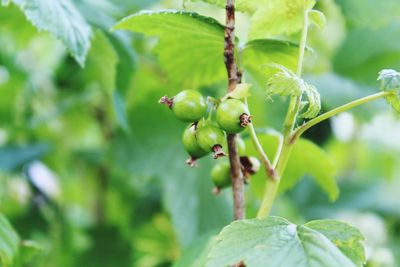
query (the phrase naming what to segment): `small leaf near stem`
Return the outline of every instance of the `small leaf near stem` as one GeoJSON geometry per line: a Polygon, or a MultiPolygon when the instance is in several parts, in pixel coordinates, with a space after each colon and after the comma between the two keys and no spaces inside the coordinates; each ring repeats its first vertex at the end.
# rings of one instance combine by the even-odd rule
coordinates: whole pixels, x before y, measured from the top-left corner
{"type": "Polygon", "coordinates": [[[394,70],[390,69],[385,69],[381,71],[380,70],[378,80],[381,81],[381,85],[380,90],[389,92],[393,92],[394,93],[390,95],[385,98],[388,104],[399,114],[400,114],[400,73],[394,70]]]}

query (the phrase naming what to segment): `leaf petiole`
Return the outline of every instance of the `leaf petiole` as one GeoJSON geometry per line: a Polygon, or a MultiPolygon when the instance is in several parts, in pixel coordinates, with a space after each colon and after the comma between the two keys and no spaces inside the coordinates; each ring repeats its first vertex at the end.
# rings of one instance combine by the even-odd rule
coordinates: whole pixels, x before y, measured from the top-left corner
{"type": "Polygon", "coordinates": [[[338,114],[358,106],[369,102],[378,99],[386,97],[396,93],[389,91],[383,91],[378,93],[367,96],[353,101],[338,107],[320,115],[311,120],[294,130],[293,134],[292,135],[291,142],[295,142],[302,134],[310,128],[317,124],[338,114]]]}
{"type": "MultiPolygon", "coordinates": [[[[283,142],[277,153],[278,158],[273,161],[276,162],[275,171],[276,179],[267,181],[261,205],[257,214],[257,218],[263,218],[267,217],[275,200],[279,188],[280,180],[282,176],[293,148],[293,143],[291,143],[291,138],[298,114],[300,109],[301,99],[301,95],[297,96],[291,96],[290,102],[284,124],[284,135],[283,142]]],[[[304,10],[304,17],[303,28],[300,41],[298,62],[296,74],[300,79],[302,72],[303,64],[307,40],[309,21],[308,14],[309,10],[304,10]]]]}

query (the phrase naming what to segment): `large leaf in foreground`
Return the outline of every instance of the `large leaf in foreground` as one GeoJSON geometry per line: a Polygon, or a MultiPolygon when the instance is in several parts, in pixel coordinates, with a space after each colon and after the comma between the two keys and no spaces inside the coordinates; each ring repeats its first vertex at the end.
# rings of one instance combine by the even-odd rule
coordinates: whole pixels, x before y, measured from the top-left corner
{"type": "MultiPolygon", "coordinates": [[[[331,222],[333,221],[326,222],[326,226],[331,228],[327,236],[312,227],[316,225],[312,223],[301,225],[295,225],[284,219],[279,217],[270,217],[262,220],[258,219],[253,219],[237,221],[224,228],[217,238],[217,241],[210,251],[207,267],[214,267],[231,266],[239,262],[243,261],[247,267],[263,267],[267,265],[270,267],[278,267],[283,266],[292,267],[353,267],[357,266],[354,262],[343,253],[335,244],[335,242],[344,241],[341,245],[343,249],[349,250],[354,249],[359,249],[358,242],[353,243],[348,241],[352,239],[357,240],[364,239],[357,231],[347,232],[350,226],[339,221],[331,222]],[[350,232],[353,236],[348,237],[350,232]]],[[[316,228],[321,228],[320,226],[325,221],[319,221],[316,228]]],[[[362,261],[366,259],[361,255],[362,261]]]]}
{"type": "Polygon", "coordinates": [[[181,11],[166,10],[157,12],[149,11],[145,11],[126,17],[115,25],[113,29],[124,29],[142,33],[148,36],[155,36],[159,37],[159,42],[156,47],[155,51],[159,57],[161,65],[167,72],[171,78],[187,87],[195,87],[225,80],[227,76],[224,64],[223,54],[224,44],[224,27],[215,20],[211,18],[202,16],[196,13],[181,11]]]}
{"type": "Polygon", "coordinates": [[[71,54],[82,67],[84,65],[85,59],[90,46],[90,41],[92,32],[90,27],[74,5],[74,3],[69,0],[58,1],[50,0],[12,0],[12,2],[19,6],[29,21],[40,30],[44,30],[49,32],[57,38],[61,40],[71,54]]]}
{"type": "Polygon", "coordinates": [[[319,232],[326,236],[327,238],[341,250],[343,254],[353,261],[357,266],[362,267],[366,262],[365,255],[365,251],[363,243],[365,239],[360,231],[356,228],[346,223],[334,220],[316,220],[307,223],[304,225],[319,232]]]}

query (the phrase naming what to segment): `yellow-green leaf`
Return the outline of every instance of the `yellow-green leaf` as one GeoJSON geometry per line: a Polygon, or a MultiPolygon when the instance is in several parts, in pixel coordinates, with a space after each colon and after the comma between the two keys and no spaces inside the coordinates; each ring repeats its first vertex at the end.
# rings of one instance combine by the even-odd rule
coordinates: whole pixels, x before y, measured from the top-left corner
{"type": "Polygon", "coordinates": [[[144,11],[127,17],[123,19],[114,26],[114,29],[123,29],[143,33],[148,36],[154,36],[159,37],[159,41],[154,51],[159,57],[161,65],[166,71],[171,79],[180,83],[185,87],[197,87],[214,83],[227,79],[227,75],[223,59],[224,41],[224,26],[212,18],[202,16],[196,13],[190,12],[165,10],[167,11],[144,11]]]}
{"type": "Polygon", "coordinates": [[[91,28],[80,13],[71,0],[56,1],[52,0],[11,0],[11,2],[16,4],[24,13],[27,19],[36,27],[40,30],[44,30],[50,32],[52,35],[61,40],[71,54],[82,67],[84,65],[85,59],[90,47],[90,41],[92,34],[91,28]]]}
{"type": "Polygon", "coordinates": [[[316,1],[312,0],[269,0],[261,4],[251,18],[251,24],[249,32],[249,39],[253,40],[263,38],[285,34],[292,34],[301,30],[303,25],[305,12],[313,7],[316,1]]]}

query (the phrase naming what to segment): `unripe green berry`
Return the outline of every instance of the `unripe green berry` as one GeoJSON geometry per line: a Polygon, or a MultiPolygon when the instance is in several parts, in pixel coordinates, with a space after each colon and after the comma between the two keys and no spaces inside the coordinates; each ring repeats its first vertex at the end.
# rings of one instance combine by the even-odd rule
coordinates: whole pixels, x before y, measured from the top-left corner
{"type": "Polygon", "coordinates": [[[192,90],[184,90],[176,95],[171,99],[166,96],[162,97],[159,102],[168,106],[173,112],[178,119],[184,122],[196,122],[200,120],[206,113],[207,109],[207,104],[204,98],[198,91],[192,90]]]}
{"type": "Polygon", "coordinates": [[[211,172],[211,177],[214,184],[216,188],[216,193],[217,193],[222,189],[227,187],[231,185],[230,169],[230,165],[228,161],[218,162],[212,169],[211,172]]]}
{"type": "Polygon", "coordinates": [[[248,110],[246,104],[239,100],[235,99],[227,99],[219,104],[216,113],[216,120],[220,127],[228,133],[233,134],[243,131],[246,126],[251,122],[251,117],[248,110]]]}
{"type": "Polygon", "coordinates": [[[215,159],[226,155],[222,150],[223,145],[224,147],[225,141],[225,133],[218,127],[212,124],[208,124],[196,130],[196,136],[199,146],[203,149],[207,151],[214,152],[214,157],[215,159]]]}
{"type": "Polygon", "coordinates": [[[191,124],[185,129],[182,137],[182,141],[186,151],[187,151],[190,156],[191,157],[187,160],[187,164],[192,167],[196,166],[195,165],[196,160],[206,155],[211,152],[202,149],[199,145],[196,136],[196,126],[195,124],[191,124]]]}

